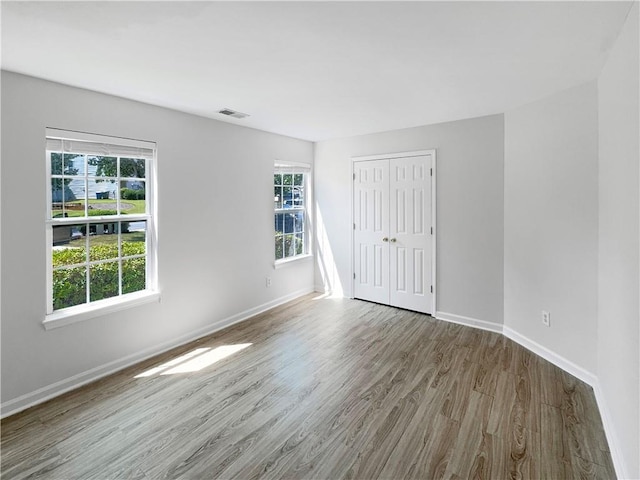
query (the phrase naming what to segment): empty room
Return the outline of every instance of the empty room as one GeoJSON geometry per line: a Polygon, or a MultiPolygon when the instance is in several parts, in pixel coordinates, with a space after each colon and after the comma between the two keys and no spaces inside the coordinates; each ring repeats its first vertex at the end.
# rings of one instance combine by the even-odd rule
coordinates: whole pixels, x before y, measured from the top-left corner
{"type": "Polygon", "coordinates": [[[640,479],[640,238],[639,3],[610,1],[529,2],[513,1],[378,2],[2,1],[1,6],[0,347],[1,478],[6,479],[282,479],[640,479]]]}

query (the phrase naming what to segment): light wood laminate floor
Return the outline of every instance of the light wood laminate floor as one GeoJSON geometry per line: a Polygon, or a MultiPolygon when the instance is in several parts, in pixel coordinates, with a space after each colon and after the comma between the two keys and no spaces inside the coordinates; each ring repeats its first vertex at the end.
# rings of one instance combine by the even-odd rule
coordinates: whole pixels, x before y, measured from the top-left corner
{"type": "Polygon", "coordinates": [[[356,300],[342,299],[315,299],[311,295],[127,369],[2,421],[2,478],[105,479],[323,478],[526,479],[616,478],[592,388],[501,335],[435,320],[428,316],[356,300]],[[212,364],[221,354],[239,350],[212,364]]]}

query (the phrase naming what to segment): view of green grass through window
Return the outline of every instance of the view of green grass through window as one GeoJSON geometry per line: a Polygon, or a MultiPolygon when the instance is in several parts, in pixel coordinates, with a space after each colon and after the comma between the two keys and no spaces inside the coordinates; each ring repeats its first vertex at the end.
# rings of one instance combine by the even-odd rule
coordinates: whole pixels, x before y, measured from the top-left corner
{"type": "MultiPolygon", "coordinates": [[[[148,286],[148,236],[149,218],[147,200],[147,158],[137,158],[130,156],[107,155],[103,156],[92,154],[96,147],[89,143],[86,151],[66,152],[47,149],[50,168],[49,174],[50,178],[51,273],[52,311],[59,310],[145,290],[148,286]]],[[[82,142],[74,143],[81,146],[82,142]]]]}

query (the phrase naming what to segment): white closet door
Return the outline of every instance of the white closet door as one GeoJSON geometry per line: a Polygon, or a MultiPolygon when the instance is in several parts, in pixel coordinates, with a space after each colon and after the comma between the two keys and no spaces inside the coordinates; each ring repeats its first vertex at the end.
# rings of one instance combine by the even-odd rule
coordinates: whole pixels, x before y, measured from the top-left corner
{"type": "Polygon", "coordinates": [[[390,215],[389,220],[390,288],[390,305],[426,313],[430,313],[431,301],[432,238],[431,233],[431,201],[430,156],[411,157],[390,159],[389,182],[390,215]]]}
{"type": "Polygon", "coordinates": [[[389,300],[389,244],[388,240],[389,218],[389,160],[374,160],[376,161],[355,162],[354,167],[354,269],[355,276],[354,287],[354,296],[361,299],[388,304],[389,300]]]}

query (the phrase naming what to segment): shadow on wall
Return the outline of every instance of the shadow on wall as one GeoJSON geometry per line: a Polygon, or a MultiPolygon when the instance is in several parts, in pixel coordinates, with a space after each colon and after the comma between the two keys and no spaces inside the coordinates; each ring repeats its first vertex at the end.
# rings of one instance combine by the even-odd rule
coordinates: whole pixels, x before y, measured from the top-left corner
{"type": "Polygon", "coordinates": [[[343,297],[344,293],[343,287],[341,283],[328,236],[321,212],[317,202],[315,206],[316,222],[316,234],[317,262],[318,270],[320,274],[324,291],[335,297],[343,297]]]}

